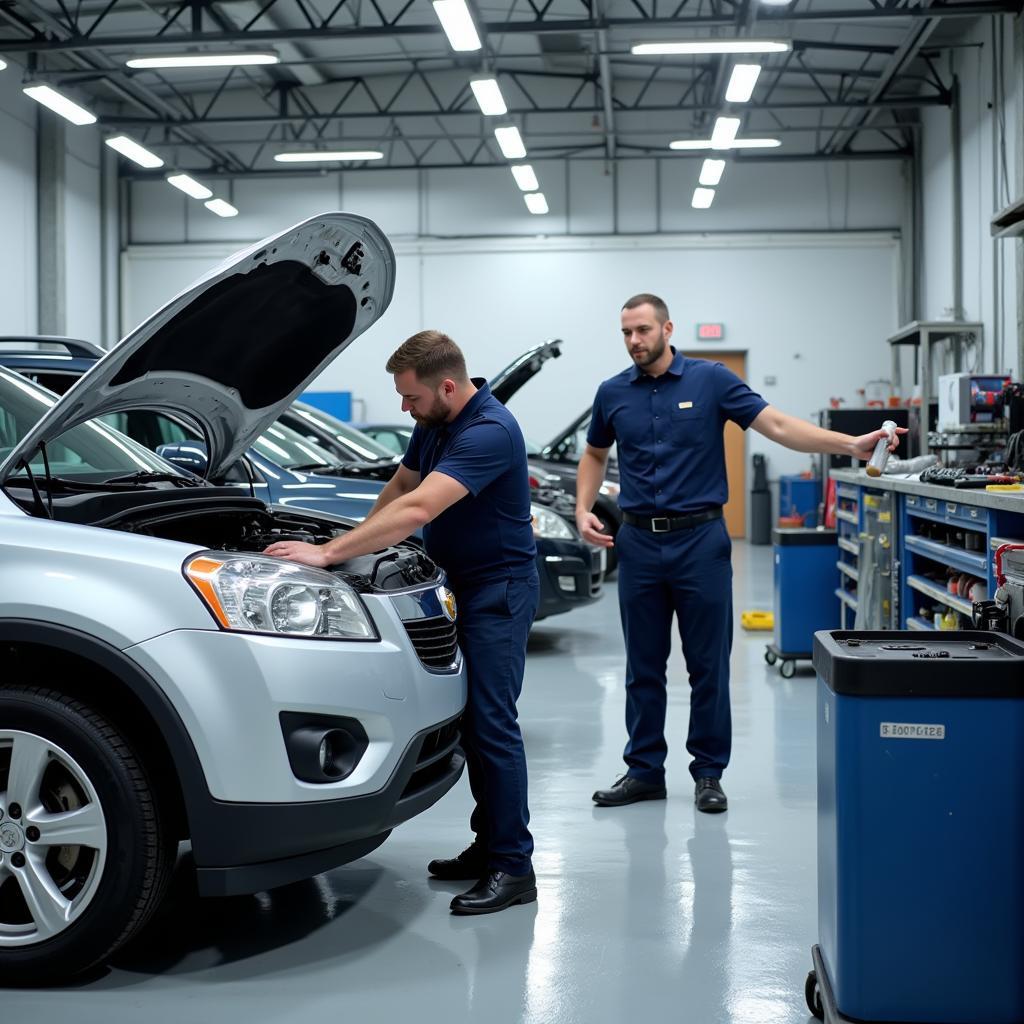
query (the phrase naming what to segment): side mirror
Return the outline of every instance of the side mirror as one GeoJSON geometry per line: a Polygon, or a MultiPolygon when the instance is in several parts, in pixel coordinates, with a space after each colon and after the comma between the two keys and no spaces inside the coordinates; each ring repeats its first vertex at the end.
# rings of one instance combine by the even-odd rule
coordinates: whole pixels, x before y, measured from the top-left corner
{"type": "Polygon", "coordinates": [[[209,461],[208,454],[205,444],[200,441],[184,441],[186,442],[170,443],[161,445],[156,448],[156,454],[180,468],[204,478],[206,477],[209,469],[209,461]]]}

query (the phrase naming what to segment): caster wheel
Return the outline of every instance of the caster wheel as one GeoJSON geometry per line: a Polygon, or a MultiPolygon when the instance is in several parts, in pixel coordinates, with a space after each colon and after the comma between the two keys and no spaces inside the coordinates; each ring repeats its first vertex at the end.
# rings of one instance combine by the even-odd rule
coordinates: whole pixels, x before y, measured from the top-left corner
{"type": "Polygon", "coordinates": [[[764,659],[767,664],[771,666],[775,665],[778,659],[775,653],[770,650],[766,650],[764,654],[764,659]]]}
{"type": "Polygon", "coordinates": [[[815,971],[813,970],[808,973],[805,985],[805,995],[807,1006],[812,1015],[820,1020],[824,1020],[824,1009],[815,971]]]}
{"type": "Polygon", "coordinates": [[[789,679],[794,677],[796,670],[796,665],[794,661],[786,660],[781,662],[780,673],[783,678],[789,679]]]}

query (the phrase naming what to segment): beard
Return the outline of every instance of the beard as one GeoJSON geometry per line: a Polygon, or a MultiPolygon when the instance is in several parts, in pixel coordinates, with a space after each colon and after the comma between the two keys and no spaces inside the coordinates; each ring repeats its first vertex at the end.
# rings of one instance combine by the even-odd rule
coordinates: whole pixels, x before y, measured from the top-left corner
{"type": "Polygon", "coordinates": [[[667,344],[664,337],[664,331],[660,330],[657,339],[650,342],[648,347],[644,350],[635,351],[631,349],[630,354],[636,365],[642,368],[649,366],[658,361],[664,354],[666,350],[667,344]]]}
{"type": "Polygon", "coordinates": [[[426,413],[419,415],[412,413],[412,417],[417,424],[425,429],[433,429],[444,425],[447,421],[450,414],[450,409],[440,397],[435,397],[433,404],[426,413]]]}

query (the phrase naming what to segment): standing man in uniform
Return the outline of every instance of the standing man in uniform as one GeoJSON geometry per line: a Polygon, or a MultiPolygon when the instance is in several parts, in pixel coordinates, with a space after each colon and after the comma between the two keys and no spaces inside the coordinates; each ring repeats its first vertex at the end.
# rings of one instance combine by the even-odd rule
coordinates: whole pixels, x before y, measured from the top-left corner
{"type": "Polygon", "coordinates": [[[858,437],[827,431],[775,409],[722,364],[684,357],[668,344],[674,329],[665,303],[653,294],[639,294],[626,301],[621,314],[622,335],[634,365],[600,384],[578,473],[576,519],[586,542],[610,547],[613,542],[591,511],[602,481],[610,446],[617,443],[623,522],[615,540],[619,561],[619,602],[626,649],[626,774],[592,798],[601,807],[665,798],[667,663],[670,650],[672,618],[676,615],[691,687],[688,745],[698,811],[723,812],[728,806],[720,781],[732,750],[728,668],[732,638],[731,544],[722,515],[728,497],[723,432],[727,419],[796,451],[841,454],[867,460],[885,431],[880,430],[858,437]]]}
{"type": "Polygon", "coordinates": [[[516,419],[492,396],[484,379],[469,379],[463,353],[446,334],[426,330],[408,339],[391,357],[386,366],[416,426],[402,463],[362,525],[322,546],[282,541],[267,548],[265,553],[324,568],[398,542],[422,527],[427,553],[445,569],[458,602],[457,629],[468,673],[468,704],[461,720],[462,744],[467,756],[470,785],[476,804],[470,823],[476,840],[456,858],[430,861],[428,872],[440,879],[474,881],[474,886],[451,902],[453,914],[486,914],[537,900],[536,881],[531,862],[533,842],[528,826],[526,760],[516,707],[524,676],[527,636],[538,606],[539,591],[525,443],[516,419]]]}

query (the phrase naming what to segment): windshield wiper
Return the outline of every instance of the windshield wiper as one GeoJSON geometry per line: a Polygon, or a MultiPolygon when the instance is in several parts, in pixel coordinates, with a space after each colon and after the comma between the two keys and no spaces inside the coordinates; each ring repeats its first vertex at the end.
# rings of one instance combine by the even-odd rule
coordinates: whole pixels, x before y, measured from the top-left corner
{"type": "Polygon", "coordinates": [[[187,487],[200,486],[204,482],[197,478],[181,476],[181,475],[155,471],[140,470],[134,473],[109,478],[101,483],[106,484],[117,484],[151,482],[170,482],[177,486],[187,487]]]}
{"type": "Polygon", "coordinates": [[[321,462],[312,462],[310,463],[302,464],[285,467],[294,472],[318,472],[329,471],[333,468],[330,464],[321,462]]]}

